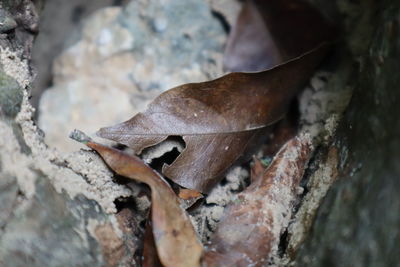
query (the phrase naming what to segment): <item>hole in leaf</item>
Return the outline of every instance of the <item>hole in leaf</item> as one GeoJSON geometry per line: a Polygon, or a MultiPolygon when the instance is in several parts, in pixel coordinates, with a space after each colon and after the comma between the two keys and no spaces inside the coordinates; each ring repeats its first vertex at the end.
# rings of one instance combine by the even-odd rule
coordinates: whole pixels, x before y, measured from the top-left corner
{"type": "Polygon", "coordinates": [[[141,155],[140,155],[142,159],[146,162],[154,169],[161,173],[164,163],[169,165],[173,163],[178,156],[179,156],[186,146],[185,142],[181,136],[169,136],[166,140],[154,146],[144,149],[141,155]]]}
{"type": "Polygon", "coordinates": [[[158,158],[153,159],[150,165],[153,169],[155,169],[160,172],[161,172],[162,167],[164,164],[168,164],[169,165],[178,157],[180,153],[177,148],[173,148],[172,151],[170,151],[166,153],[162,156],[158,158]]]}

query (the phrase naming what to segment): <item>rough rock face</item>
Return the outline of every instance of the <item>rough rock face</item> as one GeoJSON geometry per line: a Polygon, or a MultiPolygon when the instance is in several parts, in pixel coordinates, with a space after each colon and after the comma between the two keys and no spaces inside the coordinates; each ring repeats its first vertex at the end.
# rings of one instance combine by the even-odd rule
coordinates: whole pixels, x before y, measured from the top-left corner
{"type": "Polygon", "coordinates": [[[400,3],[396,1],[384,1],[377,3],[372,0],[347,6],[353,10],[349,19],[357,22],[358,26],[348,29],[355,32],[353,44],[357,44],[353,52],[359,55],[360,65],[352,76],[352,83],[355,88],[353,97],[343,121],[338,129],[338,136],[335,142],[339,148],[340,159],[338,180],[321,206],[311,233],[297,257],[297,266],[377,266],[399,266],[400,212],[399,178],[400,174],[400,132],[398,99],[400,98],[400,76],[395,70],[400,70],[400,29],[399,25],[400,3]],[[358,24],[363,21],[367,23],[358,24]]]}
{"type": "Polygon", "coordinates": [[[70,36],[74,29],[78,27],[84,18],[101,8],[112,5],[121,4],[121,1],[115,0],[70,0],[66,1],[62,0],[52,0],[46,2],[42,9],[40,14],[39,33],[36,38],[32,48],[32,64],[37,74],[33,82],[31,96],[32,94],[31,102],[34,107],[38,107],[38,102],[43,91],[48,87],[52,79],[52,68],[54,59],[67,47],[66,41],[71,39],[70,36]]]}
{"type": "MultiPolygon", "coordinates": [[[[41,132],[32,120],[33,109],[29,103],[28,90],[32,83],[33,77],[29,63],[30,54],[38,18],[33,1],[26,0],[0,2],[0,23],[7,22],[6,28],[0,28],[0,202],[0,266],[75,266],[79,265],[98,266],[113,265],[138,266],[140,261],[140,245],[141,229],[138,224],[146,215],[138,210],[128,209],[121,205],[119,214],[109,214],[117,211],[114,202],[117,198],[131,196],[133,191],[112,182],[112,175],[105,165],[97,165],[102,162],[98,156],[88,151],[81,151],[71,155],[60,155],[55,149],[50,149],[44,144],[41,132]],[[130,223],[126,225],[127,217],[130,223]]],[[[39,6],[42,1],[35,1],[39,6]]]]}
{"type": "Polygon", "coordinates": [[[39,124],[46,134],[47,143],[64,151],[76,150],[78,145],[65,138],[74,127],[90,133],[101,127],[124,121],[145,107],[147,103],[162,91],[184,83],[203,81],[217,77],[222,74],[221,59],[226,33],[220,21],[214,16],[205,1],[193,0],[183,1],[175,0],[153,1],[133,1],[124,8],[116,7],[103,9],[89,18],[83,27],[78,41],[64,52],[54,63],[54,86],[45,92],[40,103],[39,124]]]}

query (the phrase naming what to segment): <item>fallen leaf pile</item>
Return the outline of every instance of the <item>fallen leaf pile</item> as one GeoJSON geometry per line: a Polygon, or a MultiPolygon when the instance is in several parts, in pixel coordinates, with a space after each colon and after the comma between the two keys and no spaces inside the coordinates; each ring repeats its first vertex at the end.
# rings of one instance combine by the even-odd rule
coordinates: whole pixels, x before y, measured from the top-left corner
{"type": "Polygon", "coordinates": [[[151,215],[146,227],[144,254],[144,266],[224,266],[263,266],[270,258],[270,254],[276,250],[282,230],[287,226],[291,217],[291,211],[304,170],[312,153],[310,138],[305,135],[298,136],[289,141],[277,154],[266,171],[257,163],[252,172],[252,183],[226,209],[223,217],[210,243],[204,248],[197,238],[196,233],[185,210],[181,206],[181,198],[185,200],[201,196],[198,192],[207,193],[219,182],[229,167],[235,162],[248,160],[265,140],[270,126],[284,117],[293,99],[303,87],[327,53],[334,36],[334,31],[316,10],[305,2],[292,0],[250,0],[245,2],[228,41],[224,61],[226,71],[237,71],[211,81],[181,85],[158,96],[143,113],[139,113],[129,120],[117,125],[100,129],[97,135],[128,146],[139,156],[144,149],[158,144],[172,136],[181,137],[185,143],[184,149],[170,165],[165,163],[160,174],[147,165],[139,158],[94,142],[76,131],[72,136],[98,152],[109,166],[118,174],[147,184],[151,190],[151,215]],[[164,178],[168,178],[180,186],[179,197],[164,178]]]}

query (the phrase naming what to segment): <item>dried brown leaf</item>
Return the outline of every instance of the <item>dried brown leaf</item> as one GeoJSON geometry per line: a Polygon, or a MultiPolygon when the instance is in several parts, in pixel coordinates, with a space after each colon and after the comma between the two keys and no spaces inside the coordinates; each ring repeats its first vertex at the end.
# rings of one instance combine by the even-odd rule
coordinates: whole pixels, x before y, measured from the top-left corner
{"type": "Polygon", "coordinates": [[[179,196],[181,199],[188,200],[193,199],[197,199],[202,197],[202,194],[200,192],[193,190],[182,188],[180,188],[179,192],[179,196]]]}
{"type": "Polygon", "coordinates": [[[238,195],[237,199],[228,206],[211,241],[203,260],[203,266],[265,266],[272,253],[277,251],[280,237],[289,223],[294,202],[298,194],[298,187],[308,161],[312,152],[311,140],[308,136],[302,135],[289,141],[278,153],[271,164],[262,176],[254,181],[247,189],[238,195]]]}
{"type": "Polygon", "coordinates": [[[196,233],[186,212],[181,208],[179,199],[166,181],[161,176],[148,166],[140,159],[135,156],[129,155],[123,152],[91,141],[85,138],[85,136],[76,131],[70,136],[76,140],[81,141],[91,148],[97,151],[108,165],[118,174],[147,184],[151,189],[151,203],[152,201],[151,214],[152,225],[155,242],[160,260],[164,266],[185,266],[183,267],[199,266],[199,261],[203,249],[201,244],[197,238],[196,233]]]}
{"type": "Polygon", "coordinates": [[[162,173],[183,187],[205,192],[219,180],[229,166],[233,164],[242,154],[246,154],[249,144],[256,145],[266,127],[281,119],[287,110],[289,104],[308,79],[327,51],[329,45],[323,44],[303,55],[288,62],[266,71],[253,73],[232,73],[215,80],[207,82],[186,84],[172,89],[160,95],[150,104],[145,112],[138,114],[126,122],[110,127],[100,129],[98,135],[104,138],[110,139],[129,146],[138,154],[145,148],[159,143],[171,136],[181,136],[186,143],[186,147],[171,165],[164,165],[162,173]]]}

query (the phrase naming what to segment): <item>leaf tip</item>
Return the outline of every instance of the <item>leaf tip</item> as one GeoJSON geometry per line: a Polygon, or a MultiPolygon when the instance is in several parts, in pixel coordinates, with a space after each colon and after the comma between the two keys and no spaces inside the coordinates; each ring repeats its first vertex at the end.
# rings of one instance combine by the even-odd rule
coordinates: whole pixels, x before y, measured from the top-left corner
{"type": "Polygon", "coordinates": [[[110,126],[112,127],[103,127],[98,130],[95,134],[97,134],[95,135],[102,138],[106,138],[106,139],[110,137],[110,134],[112,134],[112,128],[114,127],[110,126]]]}
{"type": "Polygon", "coordinates": [[[100,129],[96,131],[95,135],[99,137],[101,137],[102,133],[104,128],[100,128],[100,129]]]}
{"type": "Polygon", "coordinates": [[[69,135],[70,138],[81,143],[86,144],[89,142],[93,141],[92,140],[91,138],[81,131],[76,129],[74,129],[69,135]]]}

